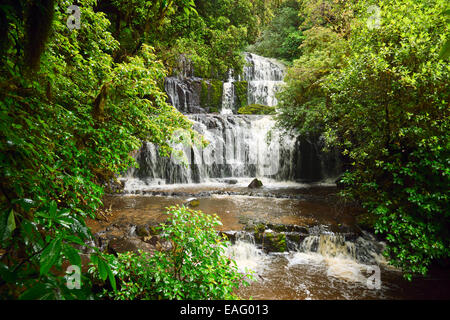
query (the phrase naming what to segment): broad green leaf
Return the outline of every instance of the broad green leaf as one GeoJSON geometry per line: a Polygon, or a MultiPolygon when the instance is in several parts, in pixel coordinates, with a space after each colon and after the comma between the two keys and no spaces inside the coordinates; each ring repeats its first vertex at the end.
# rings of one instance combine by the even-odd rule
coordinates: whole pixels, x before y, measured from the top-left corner
{"type": "Polygon", "coordinates": [[[61,255],[61,240],[62,239],[59,238],[52,240],[49,245],[45,248],[41,255],[40,260],[40,274],[43,275],[47,274],[51,267],[57,262],[61,255]]]}
{"type": "Polygon", "coordinates": [[[108,273],[108,277],[112,287],[115,292],[116,290],[116,281],[113,273],[109,265],[107,265],[108,273]]]}
{"type": "Polygon", "coordinates": [[[442,46],[441,50],[439,54],[439,58],[444,60],[448,58],[450,55],[450,39],[447,39],[443,46],[442,46]]]}
{"type": "Polygon", "coordinates": [[[108,276],[108,271],[109,267],[108,266],[102,258],[99,258],[98,260],[98,264],[97,264],[100,277],[102,280],[106,280],[106,279],[108,276]]]}
{"type": "Polygon", "coordinates": [[[47,295],[48,295],[48,290],[47,286],[43,283],[38,283],[34,285],[30,287],[30,288],[20,295],[19,300],[35,300],[40,299],[47,295]]]}
{"type": "Polygon", "coordinates": [[[9,234],[12,234],[16,227],[14,211],[12,209],[11,211],[8,218],[7,225],[7,230],[9,234]]]}
{"type": "Polygon", "coordinates": [[[64,254],[69,260],[72,265],[76,265],[81,266],[81,258],[78,250],[73,247],[69,245],[64,245],[64,254]]]}

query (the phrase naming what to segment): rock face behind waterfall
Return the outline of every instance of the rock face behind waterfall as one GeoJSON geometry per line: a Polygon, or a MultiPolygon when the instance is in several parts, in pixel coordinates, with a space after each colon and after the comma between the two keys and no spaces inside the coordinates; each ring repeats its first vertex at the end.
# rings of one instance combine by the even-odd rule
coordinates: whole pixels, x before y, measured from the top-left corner
{"type": "Polygon", "coordinates": [[[259,177],[267,177],[278,180],[316,181],[337,176],[340,172],[338,159],[335,154],[324,154],[321,150],[321,140],[309,141],[284,134],[275,126],[275,121],[271,115],[235,115],[239,106],[256,103],[271,106],[277,106],[276,93],[283,83],[284,66],[275,60],[244,52],[246,63],[241,73],[229,71],[225,82],[215,79],[204,79],[194,76],[195,71],[185,56],[180,59],[180,71],[175,75],[166,78],[165,87],[170,103],[189,118],[194,123],[194,129],[204,136],[210,143],[206,148],[183,146],[173,146],[182,153],[182,157],[163,158],[159,155],[157,146],[145,142],[136,157],[139,167],[130,169],[127,177],[141,179],[149,184],[158,183],[198,183],[220,178],[259,177]]]}

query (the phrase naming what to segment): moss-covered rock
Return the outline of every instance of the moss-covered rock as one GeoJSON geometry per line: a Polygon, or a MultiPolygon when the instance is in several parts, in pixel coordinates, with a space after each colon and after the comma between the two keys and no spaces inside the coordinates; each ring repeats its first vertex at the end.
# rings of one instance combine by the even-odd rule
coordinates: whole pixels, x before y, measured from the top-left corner
{"type": "Polygon", "coordinates": [[[210,112],[219,112],[221,108],[222,103],[223,87],[223,83],[219,80],[212,79],[210,80],[201,80],[200,101],[200,106],[204,109],[210,112]]]}
{"type": "Polygon", "coordinates": [[[246,81],[235,81],[234,84],[235,93],[237,98],[237,103],[238,109],[242,107],[244,107],[248,105],[247,95],[248,87],[248,82],[246,81]]]}
{"type": "Polygon", "coordinates": [[[261,188],[263,186],[262,182],[258,179],[256,178],[251,181],[251,182],[248,186],[248,188],[261,188]]]}
{"type": "Polygon", "coordinates": [[[255,242],[260,243],[263,241],[264,233],[266,229],[266,227],[263,223],[259,223],[251,227],[251,228],[254,233],[255,242]]]}
{"type": "Polygon", "coordinates": [[[245,106],[238,109],[238,114],[247,114],[262,115],[266,115],[275,114],[275,107],[267,106],[259,104],[251,104],[246,106],[245,106]]]}
{"type": "Polygon", "coordinates": [[[262,244],[263,250],[267,251],[268,252],[283,252],[287,251],[286,237],[285,233],[279,233],[271,231],[266,230],[263,234],[262,244]]]}

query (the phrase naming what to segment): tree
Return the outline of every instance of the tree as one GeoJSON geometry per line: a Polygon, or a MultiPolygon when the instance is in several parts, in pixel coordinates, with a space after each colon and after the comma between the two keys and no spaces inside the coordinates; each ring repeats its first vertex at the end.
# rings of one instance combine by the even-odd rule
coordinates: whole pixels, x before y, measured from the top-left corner
{"type": "MultiPolygon", "coordinates": [[[[110,23],[103,13],[94,11],[94,0],[79,1],[82,18],[80,30],[69,30],[66,25],[67,9],[71,1],[59,0],[54,3],[54,14],[45,48],[34,61],[40,62],[36,68],[27,64],[26,40],[29,36],[26,16],[9,6],[1,7],[10,25],[7,32],[9,41],[4,48],[6,55],[0,67],[0,147],[1,151],[0,218],[1,259],[0,264],[0,290],[2,297],[32,299],[41,298],[52,299],[87,298],[92,296],[87,278],[82,290],[68,290],[65,285],[62,266],[65,261],[81,266],[83,248],[92,236],[84,221],[88,217],[95,218],[95,212],[102,204],[104,185],[136,163],[130,153],[139,148],[143,139],[161,145],[161,153],[166,155],[171,151],[169,144],[173,131],[181,128],[193,133],[190,122],[172,106],[168,105],[161,84],[166,74],[163,64],[157,60],[151,47],[143,45],[136,55],[118,63],[113,62],[113,56],[119,45],[108,30],[110,23]]],[[[102,269],[102,279],[115,283],[109,264],[94,247],[90,257],[92,262],[102,269]]],[[[36,4],[30,0],[23,8],[36,4]]]]}
{"type": "Polygon", "coordinates": [[[380,1],[381,26],[373,29],[367,22],[366,3],[362,3],[359,11],[364,13],[356,21],[350,40],[350,53],[345,67],[330,78],[327,87],[332,102],[328,114],[326,135],[335,139],[353,161],[353,170],[342,179],[348,186],[349,193],[361,201],[366,208],[378,218],[375,230],[385,235],[388,242],[387,254],[391,259],[391,263],[402,268],[409,279],[416,272],[425,274],[432,260],[449,257],[449,241],[450,213],[447,207],[449,192],[449,175],[448,162],[450,158],[449,129],[449,67],[439,56],[439,51],[448,32],[448,25],[441,13],[446,7],[445,0],[428,2],[406,1],[380,1]]]}
{"type": "Polygon", "coordinates": [[[440,54],[448,36],[448,24],[443,13],[446,9],[445,1],[416,2],[418,1],[378,1],[380,25],[369,23],[373,16],[373,2],[361,1],[344,8],[345,15],[335,16],[337,6],[328,1],[314,3],[304,2],[305,22],[312,25],[302,45],[302,55],[288,71],[286,87],[280,95],[280,111],[279,122],[283,127],[293,128],[303,135],[320,134],[326,138],[328,146],[338,147],[347,158],[349,168],[341,181],[346,187],[342,194],[361,203],[375,219],[375,231],[384,235],[388,243],[386,253],[392,264],[402,268],[409,280],[415,272],[425,274],[433,261],[449,257],[449,212],[446,208],[449,196],[449,176],[448,163],[450,155],[449,134],[449,67],[440,54]]]}

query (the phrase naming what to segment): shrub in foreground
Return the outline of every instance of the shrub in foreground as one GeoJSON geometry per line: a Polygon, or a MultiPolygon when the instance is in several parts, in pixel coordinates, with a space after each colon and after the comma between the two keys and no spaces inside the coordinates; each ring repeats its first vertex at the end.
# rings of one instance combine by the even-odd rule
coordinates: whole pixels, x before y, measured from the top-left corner
{"type": "MultiPolygon", "coordinates": [[[[104,289],[103,296],[107,298],[122,300],[147,299],[235,299],[239,297],[233,292],[241,285],[248,285],[251,275],[240,274],[234,261],[226,256],[224,250],[230,243],[221,238],[214,228],[221,224],[216,215],[210,215],[179,206],[167,208],[168,219],[160,228],[162,239],[171,242],[171,249],[167,251],[158,251],[152,254],[141,252],[137,254],[131,252],[108,256],[109,262],[113,269],[117,282],[117,290],[104,289]]],[[[91,271],[98,276],[98,270],[94,267],[91,271]]]]}

